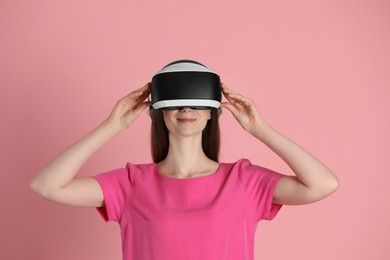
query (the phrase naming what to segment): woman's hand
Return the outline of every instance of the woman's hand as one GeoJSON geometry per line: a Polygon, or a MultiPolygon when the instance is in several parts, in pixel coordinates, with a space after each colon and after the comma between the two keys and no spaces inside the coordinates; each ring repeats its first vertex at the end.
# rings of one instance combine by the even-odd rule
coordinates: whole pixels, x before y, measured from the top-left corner
{"type": "Polygon", "coordinates": [[[253,101],[243,96],[237,92],[230,89],[223,83],[221,83],[222,91],[223,95],[224,95],[228,102],[223,102],[220,106],[229,110],[244,129],[250,133],[254,134],[257,128],[267,124],[265,120],[261,116],[256,107],[253,101]]]}
{"type": "Polygon", "coordinates": [[[151,102],[145,100],[148,96],[150,92],[150,82],[143,87],[134,91],[128,95],[119,100],[108,118],[92,131],[59,154],[41,169],[32,181],[30,185],[32,189],[44,197],[48,199],[62,204],[81,207],[100,207],[104,205],[104,195],[98,183],[92,177],[77,177],[76,174],[82,166],[94,153],[115,136],[129,126],[140,114],[145,109],[149,106],[151,102]]]}
{"type": "Polygon", "coordinates": [[[284,176],[278,183],[275,189],[273,199],[273,203],[294,205],[311,203],[322,199],[328,196],[338,188],[338,179],[325,165],[304,149],[268,125],[260,115],[253,101],[228,88],[221,82],[222,91],[228,102],[222,103],[222,107],[227,108],[239,122],[242,127],[266,145],[286,162],[294,172],[296,176],[284,176]]]}
{"type": "Polygon", "coordinates": [[[108,118],[105,120],[112,126],[121,130],[125,130],[145,109],[151,105],[151,102],[146,100],[149,95],[151,91],[151,84],[149,81],[145,86],[134,91],[119,100],[116,104],[108,118]]]}

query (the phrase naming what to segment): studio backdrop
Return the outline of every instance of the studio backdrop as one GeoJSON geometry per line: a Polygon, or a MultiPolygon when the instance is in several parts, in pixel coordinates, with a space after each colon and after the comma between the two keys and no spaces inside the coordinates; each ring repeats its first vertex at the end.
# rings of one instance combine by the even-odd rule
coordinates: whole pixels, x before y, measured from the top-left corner
{"type": "MultiPolygon", "coordinates": [[[[30,181],[41,168],[59,153],[93,129],[107,117],[119,99],[150,81],[153,74],[170,62],[180,59],[196,60],[216,71],[227,86],[252,99],[265,119],[276,129],[305,148],[327,165],[339,178],[340,186],[336,193],[321,202],[300,206],[284,206],[274,220],[259,222],[255,243],[255,259],[298,259],[302,260],[355,259],[390,259],[388,242],[390,211],[389,167],[390,55],[390,2],[385,0],[255,1],[185,1],[181,0],[153,1],[51,1],[1,0],[0,5],[0,76],[1,160],[0,205],[0,259],[62,260],[73,259],[121,259],[120,229],[117,223],[105,223],[94,208],[72,208],[44,200],[30,189],[30,181]]],[[[80,170],[79,176],[89,176],[124,166],[126,162],[139,163],[150,162],[150,119],[146,110],[135,123],[92,156],[80,170]]],[[[290,168],[264,145],[243,130],[228,111],[224,110],[221,116],[221,161],[229,162],[248,157],[252,162],[288,175],[293,174],[290,168]]]]}

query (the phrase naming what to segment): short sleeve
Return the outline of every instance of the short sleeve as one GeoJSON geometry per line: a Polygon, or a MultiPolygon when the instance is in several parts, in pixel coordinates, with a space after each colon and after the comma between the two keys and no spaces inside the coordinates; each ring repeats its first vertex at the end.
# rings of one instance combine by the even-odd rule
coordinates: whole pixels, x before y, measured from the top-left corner
{"type": "Polygon", "coordinates": [[[92,176],[99,184],[103,192],[104,196],[105,205],[102,207],[98,207],[97,209],[100,214],[105,221],[115,221],[120,222],[125,205],[128,198],[131,192],[133,182],[129,168],[127,166],[124,168],[120,168],[109,171],[92,176]]]}
{"type": "Polygon", "coordinates": [[[258,221],[263,219],[268,220],[272,220],[276,216],[280,209],[281,209],[282,205],[272,203],[274,191],[277,183],[284,175],[263,167],[255,165],[252,165],[250,161],[246,159],[243,159],[237,162],[238,166],[238,173],[245,189],[248,195],[250,201],[253,205],[255,209],[257,220],[258,221]]]}

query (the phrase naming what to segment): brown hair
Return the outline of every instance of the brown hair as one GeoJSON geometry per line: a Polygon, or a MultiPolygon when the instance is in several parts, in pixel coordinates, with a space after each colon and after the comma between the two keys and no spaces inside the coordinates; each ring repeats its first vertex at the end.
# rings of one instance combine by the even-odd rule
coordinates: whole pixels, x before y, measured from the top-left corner
{"type": "MultiPolygon", "coordinates": [[[[165,159],[167,155],[169,146],[169,141],[168,130],[163,119],[163,114],[162,110],[149,109],[149,114],[152,120],[151,125],[151,148],[153,161],[157,163],[165,159]]],[[[220,111],[215,108],[211,108],[211,117],[202,133],[202,147],[204,152],[208,158],[217,162],[218,162],[220,143],[220,138],[219,119],[220,111]]]]}

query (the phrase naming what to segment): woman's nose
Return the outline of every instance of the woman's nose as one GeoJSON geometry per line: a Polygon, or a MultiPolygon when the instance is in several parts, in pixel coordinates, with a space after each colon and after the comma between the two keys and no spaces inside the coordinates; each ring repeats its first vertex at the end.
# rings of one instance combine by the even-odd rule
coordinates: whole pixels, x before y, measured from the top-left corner
{"type": "Polygon", "coordinates": [[[188,112],[192,110],[192,108],[188,107],[180,107],[179,110],[181,112],[188,112]]]}

